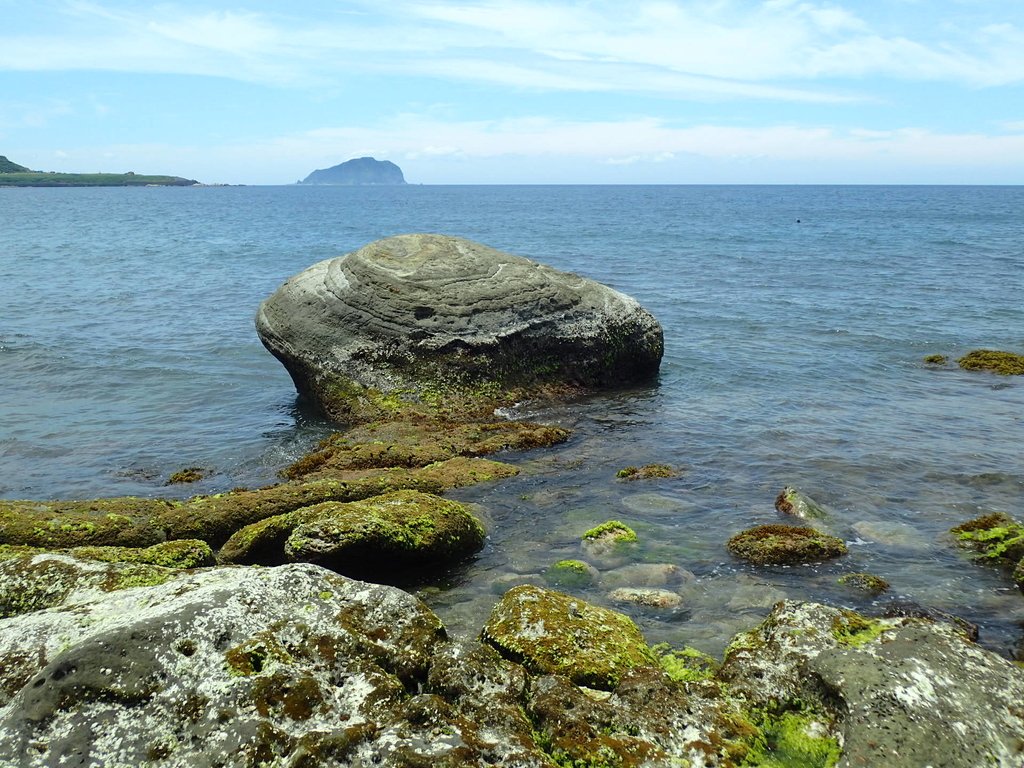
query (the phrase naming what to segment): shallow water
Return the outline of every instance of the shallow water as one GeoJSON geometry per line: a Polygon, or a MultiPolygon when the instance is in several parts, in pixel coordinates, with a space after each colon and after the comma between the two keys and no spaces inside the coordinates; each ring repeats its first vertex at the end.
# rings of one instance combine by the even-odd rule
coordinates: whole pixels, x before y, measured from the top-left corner
{"type": "MultiPolygon", "coordinates": [[[[1021,446],[1024,380],[922,365],[927,353],[961,354],[979,346],[1024,351],[1024,187],[422,187],[356,189],[304,187],[0,190],[0,497],[77,498],[103,495],[177,495],[263,484],[331,428],[297,406],[289,377],[257,340],[251,321],[258,303],[283,280],[313,262],[352,250],[378,237],[417,230],[457,234],[592,277],[633,295],[659,318],[666,332],[666,355],[657,385],[526,414],[574,427],[567,445],[515,458],[525,469],[518,478],[457,493],[477,505],[489,525],[490,541],[478,559],[420,590],[454,631],[475,633],[508,578],[530,579],[557,559],[578,555],[581,532],[612,517],[638,529],[642,561],[676,564],[694,576],[670,587],[684,595],[683,609],[660,614],[629,607],[652,641],[686,642],[716,653],[734,631],[751,626],[783,595],[876,609],[897,598],[958,614],[980,624],[982,643],[1012,655],[1024,633],[1024,600],[1005,575],[969,563],[944,534],[950,526],[995,509],[1024,516],[1021,446]],[[796,485],[834,512],[833,530],[850,544],[850,555],[829,565],[757,570],[732,560],[723,545],[730,535],[750,525],[778,521],[772,501],[784,485],[796,485]],[[836,587],[837,574],[864,569],[887,578],[893,591],[873,601],[836,587]],[[615,479],[617,469],[653,461],[679,468],[677,478],[628,482],[615,479]],[[216,474],[187,490],[163,486],[170,473],[189,464],[211,467],[216,474]]],[[[603,590],[586,596],[607,603],[603,590]]]]}

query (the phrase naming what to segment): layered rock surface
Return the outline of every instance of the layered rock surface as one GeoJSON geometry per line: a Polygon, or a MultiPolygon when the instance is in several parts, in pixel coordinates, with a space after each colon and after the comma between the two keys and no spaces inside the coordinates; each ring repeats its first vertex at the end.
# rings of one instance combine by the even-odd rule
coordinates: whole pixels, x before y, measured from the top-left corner
{"type": "Polygon", "coordinates": [[[300,393],[309,397],[334,418],[359,421],[412,401],[432,405],[454,398],[464,401],[492,400],[509,391],[537,392],[546,388],[599,388],[649,379],[657,372],[663,352],[663,333],[657,321],[633,299],[596,282],[464,239],[439,235],[413,234],[382,239],[344,256],[315,264],[287,281],[259,307],[255,323],[262,342],[288,369],[300,393]]]}

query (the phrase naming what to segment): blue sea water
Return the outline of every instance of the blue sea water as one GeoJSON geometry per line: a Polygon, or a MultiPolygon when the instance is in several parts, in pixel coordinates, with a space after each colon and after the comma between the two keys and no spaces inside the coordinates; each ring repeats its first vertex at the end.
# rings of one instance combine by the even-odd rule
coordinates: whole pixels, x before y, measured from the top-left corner
{"type": "MultiPolygon", "coordinates": [[[[283,280],[311,264],[392,234],[423,231],[460,235],[597,279],[639,299],[665,326],[666,354],[657,384],[526,413],[575,428],[568,445],[519,457],[521,477],[459,492],[488,522],[490,541],[478,559],[419,589],[455,632],[477,632],[502,585],[533,577],[554,560],[577,555],[580,533],[611,517],[635,526],[647,561],[674,563],[693,575],[675,589],[684,595],[684,608],[659,614],[624,605],[652,638],[719,652],[731,633],[754,625],[780,596],[822,600],[871,612],[898,600],[960,615],[981,625],[981,642],[1008,655],[1023,653],[1024,601],[1005,574],[969,562],[945,535],[950,525],[999,509],[1024,518],[1024,380],[923,365],[925,354],[959,355],[979,346],[1024,351],[1024,187],[850,187],[846,186],[430,187],[330,188],[329,187],[0,189],[0,498],[81,498],[111,495],[185,495],[274,482],[276,472],[332,429],[298,405],[288,374],[261,346],[252,327],[255,309],[283,280]],[[784,485],[796,485],[834,512],[830,528],[848,542],[851,553],[834,564],[757,570],[731,559],[723,543],[742,528],[779,520],[772,501],[784,485]],[[866,570],[890,580],[892,591],[878,598],[858,597],[835,586],[838,574],[866,570]],[[670,463],[681,471],[677,478],[628,483],[615,479],[617,468],[651,462],[670,463]],[[172,471],[195,464],[215,470],[202,484],[184,489],[163,485],[172,471]]],[[[583,594],[600,603],[609,598],[597,588],[583,594]]]]}

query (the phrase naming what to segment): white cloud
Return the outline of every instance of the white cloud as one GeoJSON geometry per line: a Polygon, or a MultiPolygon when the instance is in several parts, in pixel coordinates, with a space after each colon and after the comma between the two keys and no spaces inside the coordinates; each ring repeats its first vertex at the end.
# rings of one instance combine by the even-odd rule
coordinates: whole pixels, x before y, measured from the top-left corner
{"type": "MultiPolygon", "coordinates": [[[[102,69],[215,76],[278,85],[321,86],[367,72],[413,75],[543,90],[585,90],[811,101],[843,100],[849,96],[793,85],[830,79],[858,79],[872,75],[913,80],[928,79],[980,85],[997,85],[1024,81],[1024,31],[1012,22],[999,20],[964,29],[951,24],[943,37],[934,37],[942,21],[928,22],[929,37],[910,24],[893,32],[840,5],[806,1],[718,0],[714,2],[646,0],[630,4],[599,0],[552,3],[527,0],[466,0],[457,3],[414,0],[384,4],[352,0],[335,13],[324,12],[316,19],[290,15],[287,5],[274,15],[244,11],[196,11],[163,4],[144,10],[130,4],[127,11],[93,1],[64,4],[73,21],[60,31],[28,35],[9,29],[0,34],[0,70],[102,69]]],[[[937,13],[931,5],[916,13],[937,13]]],[[[52,26],[61,30],[60,15],[52,26]]]]}

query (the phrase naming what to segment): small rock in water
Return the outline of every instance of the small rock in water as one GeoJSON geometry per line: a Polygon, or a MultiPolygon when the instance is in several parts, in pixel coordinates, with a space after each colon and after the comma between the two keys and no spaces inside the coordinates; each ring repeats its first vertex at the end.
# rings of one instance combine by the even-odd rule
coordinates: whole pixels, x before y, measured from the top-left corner
{"type": "Polygon", "coordinates": [[[663,563],[638,563],[623,566],[606,572],[602,578],[603,583],[609,587],[659,587],[684,581],[689,583],[696,580],[696,576],[692,573],[673,564],[663,563]]]}
{"type": "Polygon", "coordinates": [[[683,601],[680,595],[669,590],[653,588],[638,588],[622,587],[614,590],[608,594],[608,598],[614,602],[632,604],[647,608],[653,608],[659,610],[674,610],[682,606],[683,601]]]}
{"type": "Polygon", "coordinates": [[[623,523],[613,520],[604,523],[587,531],[581,541],[581,549],[589,561],[602,568],[614,568],[628,563],[635,555],[638,539],[635,532],[623,523]]]}
{"type": "Polygon", "coordinates": [[[729,539],[727,547],[733,555],[758,565],[789,565],[813,563],[843,555],[848,551],[843,541],[810,528],[781,525],[761,525],[744,531],[729,539]]]}
{"type": "Polygon", "coordinates": [[[858,572],[846,574],[838,578],[837,583],[840,585],[867,595],[873,596],[878,595],[888,590],[890,587],[889,583],[884,579],[869,573],[858,572]]]}
{"type": "Polygon", "coordinates": [[[827,520],[830,516],[826,509],[816,502],[809,496],[794,488],[787,485],[775,500],[775,507],[778,512],[805,520],[827,520]]]}
{"type": "Polygon", "coordinates": [[[694,505],[672,496],[655,493],[641,493],[626,496],[622,498],[621,503],[626,509],[635,514],[642,515],[656,515],[680,513],[692,510],[694,505]]]}
{"type": "Polygon", "coordinates": [[[559,588],[577,589],[591,586],[599,581],[600,577],[598,570],[588,563],[579,560],[569,559],[556,562],[545,571],[543,575],[544,581],[551,586],[559,588]]]}

